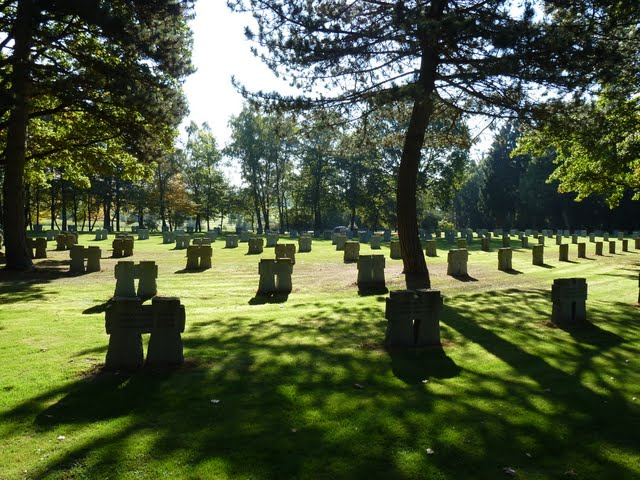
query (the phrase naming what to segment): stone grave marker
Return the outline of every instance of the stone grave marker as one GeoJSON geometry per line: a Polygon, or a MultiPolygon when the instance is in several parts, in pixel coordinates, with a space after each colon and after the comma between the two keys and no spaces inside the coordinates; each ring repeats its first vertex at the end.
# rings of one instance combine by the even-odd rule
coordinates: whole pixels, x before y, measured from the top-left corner
{"type": "Polygon", "coordinates": [[[597,241],[596,243],[595,241],[595,255],[598,256],[602,256],[603,254],[603,243],[605,243],[601,241],[597,241]]]}
{"type": "Polygon", "coordinates": [[[466,249],[468,245],[467,244],[467,240],[464,238],[458,238],[457,241],[457,248],[460,249],[466,249]]]}
{"type": "Polygon", "coordinates": [[[484,237],[482,237],[481,240],[481,250],[487,252],[489,252],[491,249],[491,245],[490,238],[484,237]]]}
{"type": "Polygon", "coordinates": [[[636,250],[640,249],[640,237],[636,237],[634,240],[634,247],[636,250]]]}
{"type": "Polygon", "coordinates": [[[381,254],[375,255],[359,255],[357,262],[357,269],[358,271],[357,284],[360,290],[379,290],[386,288],[384,271],[385,265],[385,257],[381,254]]]}
{"type": "Polygon", "coordinates": [[[543,235],[538,235],[537,237],[538,245],[545,245],[545,236],[543,235]]]}
{"type": "Polygon", "coordinates": [[[336,251],[343,251],[345,247],[345,245],[347,241],[347,236],[343,234],[336,234],[335,239],[336,251]]]}
{"type": "Polygon", "coordinates": [[[426,256],[431,257],[436,257],[437,255],[437,241],[435,240],[427,240],[425,244],[425,252],[426,256]]]}
{"type": "Polygon", "coordinates": [[[563,279],[555,279],[552,288],[552,321],[559,326],[573,326],[583,324],[587,322],[586,313],[587,285],[585,278],[565,278],[563,279]]]}
{"type": "Polygon", "coordinates": [[[521,247],[524,248],[528,248],[529,246],[528,242],[528,238],[527,236],[523,236],[521,239],[521,247]]]}
{"type": "Polygon", "coordinates": [[[307,253],[312,251],[312,238],[313,237],[304,235],[298,238],[298,252],[303,253],[307,253]]]}
{"type": "Polygon", "coordinates": [[[629,251],[628,242],[629,244],[628,239],[623,239],[622,242],[622,247],[621,247],[623,252],[627,252],[629,251]]]}
{"type": "Polygon", "coordinates": [[[502,239],[502,244],[503,248],[507,248],[511,246],[511,243],[509,235],[503,234],[502,239]]]}
{"type": "Polygon", "coordinates": [[[616,252],[616,241],[614,240],[610,240],[608,243],[608,250],[609,254],[615,254],[616,252]]]}
{"type": "Polygon", "coordinates": [[[239,236],[234,234],[229,234],[231,235],[227,235],[225,241],[226,241],[225,246],[225,248],[237,248],[238,244],[239,236]]]}
{"type": "Polygon", "coordinates": [[[578,243],[578,235],[575,234],[571,236],[572,240],[571,243],[575,245],[576,244],[578,243]]]}
{"type": "Polygon", "coordinates": [[[251,237],[248,242],[248,254],[259,254],[263,253],[264,240],[260,237],[251,237]]]}
{"type": "Polygon", "coordinates": [[[292,289],[292,278],[293,264],[291,260],[287,258],[279,259],[261,259],[259,265],[259,273],[260,277],[258,290],[258,294],[267,294],[290,293],[292,289]]]}
{"type": "Polygon", "coordinates": [[[385,337],[385,346],[390,347],[411,347],[434,346],[440,345],[440,335],[439,316],[444,302],[439,290],[425,289],[405,290],[392,291],[386,301],[385,317],[388,322],[385,337]]]}
{"type": "Polygon", "coordinates": [[[377,234],[374,234],[370,239],[369,243],[372,250],[380,250],[381,248],[382,236],[377,234]]]}
{"type": "Polygon", "coordinates": [[[275,247],[279,238],[279,234],[274,232],[268,232],[266,235],[266,247],[268,248],[275,247]]]}
{"type": "Polygon", "coordinates": [[[578,248],[578,258],[586,258],[586,243],[582,242],[580,242],[577,244],[578,248]]]}
{"type": "Polygon", "coordinates": [[[556,245],[562,245],[562,236],[560,235],[556,235],[556,245]]]}
{"type": "Polygon", "coordinates": [[[275,259],[290,259],[292,264],[295,265],[296,244],[291,243],[285,244],[281,243],[277,243],[275,247],[275,259]]]}
{"type": "Polygon", "coordinates": [[[176,233],[172,231],[163,231],[162,234],[163,240],[163,244],[171,244],[175,242],[176,242],[176,233]]]}
{"type": "Polygon", "coordinates": [[[246,230],[242,230],[239,235],[239,241],[243,243],[244,243],[248,242],[251,236],[250,232],[246,230]]]}
{"type": "Polygon", "coordinates": [[[507,272],[513,270],[512,265],[512,248],[498,248],[498,270],[507,272]]]}
{"type": "Polygon", "coordinates": [[[107,308],[105,315],[105,326],[106,332],[109,336],[109,344],[105,362],[105,366],[109,369],[135,369],[141,367],[144,361],[142,339],[142,334],[150,333],[146,363],[150,366],[168,366],[182,364],[184,360],[181,334],[184,330],[186,317],[185,310],[179,299],[170,297],[154,297],[150,305],[142,305],[142,299],[135,297],[117,297],[107,308]]]}
{"type": "Polygon", "coordinates": [[[536,245],[532,246],[532,264],[538,266],[543,266],[544,264],[544,245],[536,245]]]}
{"type": "Polygon", "coordinates": [[[568,256],[569,244],[563,244],[559,245],[559,261],[569,262],[568,256]]]}
{"type": "Polygon", "coordinates": [[[187,261],[185,269],[188,270],[202,270],[211,268],[212,262],[212,247],[209,245],[196,244],[187,247],[187,261]]]}
{"type": "Polygon", "coordinates": [[[451,249],[448,253],[448,260],[447,275],[454,276],[467,276],[468,274],[467,268],[468,258],[468,250],[464,249],[451,249]]]}
{"type": "Polygon", "coordinates": [[[402,259],[400,244],[399,240],[392,240],[390,243],[390,258],[393,259],[402,259]]]}
{"type": "Polygon", "coordinates": [[[141,229],[139,228],[137,232],[138,234],[138,240],[148,240],[149,238],[149,230],[147,229],[141,229]]]}
{"type": "Polygon", "coordinates": [[[360,243],[357,241],[347,241],[344,246],[344,250],[343,259],[344,263],[357,262],[359,255],[360,247],[360,243]]]}

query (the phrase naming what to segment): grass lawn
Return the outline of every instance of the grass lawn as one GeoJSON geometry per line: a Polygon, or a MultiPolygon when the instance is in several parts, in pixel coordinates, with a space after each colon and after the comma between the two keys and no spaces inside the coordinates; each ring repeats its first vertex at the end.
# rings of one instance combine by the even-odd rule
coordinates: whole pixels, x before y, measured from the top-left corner
{"type": "MultiPolygon", "coordinates": [[[[358,296],[355,264],[342,264],[342,255],[327,241],[314,240],[312,253],[297,254],[292,291],[284,303],[266,303],[256,298],[258,257],[246,255],[247,243],[228,250],[220,239],[214,243],[213,269],[185,274],[185,251],[162,244],[158,235],[136,242],[134,260],[154,260],[159,264],[158,295],[179,296],[186,308],[185,365],[173,371],[142,370],[134,374],[102,372],[108,340],[104,327],[104,307],[113,293],[115,259],[103,258],[101,272],[83,275],[68,274],[68,252],[49,251],[34,273],[18,275],[0,272],[0,478],[121,479],[158,478],[269,479],[498,479],[640,479],[640,325],[637,304],[640,251],[594,257],[594,244],[587,244],[587,259],[577,259],[577,246],[570,246],[570,262],[559,262],[556,242],[547,238],[544,267],[531,266],[531,250],[515,250],[512,274],[497,271],[497,251],[481,252],[477,241],[471,246],[468,282],[446,277],[446,251],[428,260],[433,284],[446,297],[441,322],[443,349],[386,352],[383,348],[385,295],[358,296]],[[550,290],[554,277],[587,277],[589,328],[567,331],[550,325],[550,290]]],[[[402,289],[401,261],[389,259],[385,244],[387,287],[402,289]]],[[[101,245],[104,257],[111,257],[111,240],[95,242],[92,235],[80,235],[81,245],[101,245]]],[[[273,249],[265,249],[264,258],[273,258],[273,249]]]]}

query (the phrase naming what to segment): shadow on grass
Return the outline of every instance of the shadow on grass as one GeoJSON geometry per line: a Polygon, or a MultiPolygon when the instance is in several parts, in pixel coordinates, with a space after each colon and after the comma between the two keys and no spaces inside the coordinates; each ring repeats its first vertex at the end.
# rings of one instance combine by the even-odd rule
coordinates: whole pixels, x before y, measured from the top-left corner
{"type": "Polygon", "coordinates": [[[358,296],[367,296],[384,295],[388,293],[389,289],[385,286],[362,286],[358,285],[358,296]]]}
{"type": "Polygon", "coordinates": [[[51,260],[47,261],[49,266],[41,266],[45,262],[40,262],[34,266],[31,270],[23,272],[3,269],[0,269],[0,305],[41,300],[45,298],[46,294],[43,285],[59,279],[77,275],[56,267],[62,263],[51,260]]]}
{"type": "Polygon", "coordinates": [[[502,270],[502,272],[511,275],[519,275],[523,274],[523,272],[518,270],[512,269],[508,269],[510,270],[502,270]]]}
{"type": "Polygon", "coordinates": [[[290,293],[257,293],[253,298],[249,300],[248,305],[257,305],[270,304],[285,303],[288,299],[290,293]]]}
{"type": "Polygon", "coordinates": [[[391,348],[387,349],[389,355],[391,359],[391,367],[394,376],[409,385],[415,385],[428,382],[430,378],[447,379],[455,377],[459,374],[461,370],[450,357],[448,357],[442,346],[433,346],[435,347],[411,348],[404,349],[398,348],[391,348]]]}
{"type": "Polygon", "coordinates": [[[533,266],[538,266],[542,268],[551,269],[556,268],[555,266],[545,263],[541,264],[543,265],[535,265],[533,266]]]}
{"type": "Polygon", "coordinates": [[[393,352],[359,346],[384,338],[383,305],[369,299],[302,304],[298,318],[272,319],[228,315],[202,320],[193,335],[183,335],[187,365],[174,371],[142,370],[135,374],[105,373],[98,367],[81,377],[32,396],[0,413],[4,433],[15,425],[13,435],[68,435],[64,447],[39,462],[29,476],[98,478],[117,467],[119,474],[161,471],[168,477],[188,470],[195,477],[255,478],[392,478],[499,478],[502,465],[511,465],[529,478],[552,479],[573,468],[583,478],[634,479],[638,474],[637,462],[639,441],[637,408],[615,388],[598,384],[608,375],[625,378],[617,332],[624,332],[631,345],[640,338],[635,309],[618,303],[596,304],[588,309],[601,328],[588,331],[588,340],[543,325],[551,312],[549,291],[509,289],[448,298],[441,320],[446,347],[393,352]],[[532,451],[534,462],[523,453],[532,451]],[[427,446],[436,452],[427,456],[427,446]],[[586,373],[596,380],[585,381],[586,373]]]}
{"type": "Polygon", "coordinates": [[[93,314],[104,313],[109,306],[112,302],[114,298],[111,298],[101,304],[95,305],[82,311],[82,314],[93,314]]]}
{"type": "Polygon", "coordinates": [[[468,275],[448,275],[457,280],[461,282],[476,282],[479,280],[475,278],[467,274],[468,275]]]}
{"type": "Polygon", "coordinates": [[[183,268],[185,269],[178,270],[173,273],[176,274],[182,274],[197,273],[201,273],[205,272],[211,268],[205,268],[189,269],[183,268]]]}

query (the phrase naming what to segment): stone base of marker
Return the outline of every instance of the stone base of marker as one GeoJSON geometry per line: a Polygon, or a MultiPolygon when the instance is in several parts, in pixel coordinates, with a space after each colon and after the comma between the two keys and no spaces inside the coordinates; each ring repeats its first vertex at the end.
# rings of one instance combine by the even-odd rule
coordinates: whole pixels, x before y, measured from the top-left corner
{"type": "Polygon", "coordinates": [[[543,266],[544,264],[544,245],[535,245],[533,246],[532,247],[532,264],[538,266],[543,266]]]}
{"type": "Polygon", "coordinates": [[[276,259],[290,259],[292,264],[295,265],[296,245],[292,243],[288,244],[279,243],[275,245],[275,251],[274,251],[276,259]]]}
{"type": "Polygon", "coordinates": [[[258,290],[258,294],[265,295],[283,293],[290,293],[292,290],[292,278],[293,264],[291,260],[287,258],[279,259],[262,259],[259,264],[259,273],[260,277],[258,290]]]}
{"type": "Polygon", "coordinates": [[[347,241],[345,244],[343,259],[344,263],[348,263],[357,262],[359,255],[360,247],[360,243],[357,241],[347,241]]]}
{"type": "Polygon", "coordinates": [[[402,259],[400,244],[399,240],[391,240],[390,245],[390,258],[393,259],[402,259]]]}
{"type": "Polygon", "coordinates": [[[569,244],[563,244],[559,245],[559,261],[563,261],[568,262],[569,260],[568,256],[569,244]]]}
{"type": "Polygon", "coordinates": [[[608,250],[609,254],[615,254],[616,252],[616,241],[614,240],[612,240],[608,242],[608,250]]]}
{"type": "Polygon", "coordinates": [[[392,291],[386,301],[385,317],[388,322],[385,337],[385,346],[390,347],[410,347],[437,346],[441,344],[440,337],[439,315],[443,304],[443,299],[438,290],[420,289],[418,290],[406,290],[392,291]]]}
{"type": "Polygon", "coordinates": [[[467,268],[468,258],[468,250],[464,249],[451,249],[448,253],[448,260],[447,275],[454,276],[467,276],[468,274],[467,268]]]}
{"type": "Polygon", "coordinates": [[[263,238],[259,237],[253,237],[249,239],[248,244],[248,254],[259,254],[263,253],[264,242],[263,238]]]}
{"type": "Polygon", "coordinates": [[[577,245],[578,251],[578,255],[577,253],[578,258],[586,258],[586,243],[582,242],[579,242],[577,245]]]}
{"type": "Polygon", "coordinates": [[[358,272],[357,283],[359,290],[383,290],[386,288],[384,271],[385,267],[385,257],[381,254],[376,255],[360,255],[357,261],[357,266],[358,272]]]}
{"type": "Polygon", "coordinates": [[[427,240],[425,244],[425,252],[426,256],[431,257],[436,257],[437,255],[437,244],[436,240],[427,240]]]}
{"type": "Polygon", "coordinates": [[[503,271],[513,271],[512,264],[512,248],[498,248],[498,270],[503,271]]]}
{"type": "Polygon", "coordinates": [[[182,364],[184,360],[181,334],[184,330],[186,317],[184,307],[177,298],[155,297],[150,305],[142,305],[142,300],[136,297],[130,298],[122,298],[116,297],[107,308],[105,316],[105,330],[110,336],[105,365],[108,369],[135,369],[142,366],[143,360],[142,333],[150,333],[149,345],[147,355],[147,364],[151,366],[169,366],[182,364]]]}
{"type": "Polygon", "coordinates": [[[573,326],[587,323],[586,312],[587,286],[586,279],[582,278],[566,278],[564,279],[555,279],[552,288],[552,321],[559,326],[573,326]]]}
{"type": "Polygon", "coordinates": [[[603,254],[603,243],[602,241],[599,241],[595,242],[595,255],[598,256],[602,256],[603,254]]]}

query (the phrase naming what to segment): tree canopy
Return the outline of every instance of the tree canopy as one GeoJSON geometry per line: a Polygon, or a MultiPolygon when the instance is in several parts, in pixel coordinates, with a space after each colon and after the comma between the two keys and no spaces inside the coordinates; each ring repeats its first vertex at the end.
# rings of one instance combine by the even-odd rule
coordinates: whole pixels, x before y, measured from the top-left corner
{"type": "Polygon", "coordinates": [[[31,264],[26,248],[23,208],[23,182],[25,170],[30,165],[40,168],[45,165],[83,172],[87,175],[113,170],[116,165],[129,170],[132,177],[140,174],[139,165],[157,158],[172,146],[177,126],[187,110],[180,83],[192,70],[190,59],[191,34],[186,23],[192,8],[191,0],[114,1],[90,0],[79,2],[67,0],[9,0],[0,4],[0,125],[3,149],[0,153],[0,163],[5,167],[4,210],[7,268],[28,268],[31,264]]]}
{"type": "Polygon", "coordinates": [[[527,116],[539,108],[545,94],[555,98],[570,94],[581,94],[608,76],[617,65],[629,63],[633,56],[620,33],[626,24],[637,24],[640,8],[637,2],[584,0],[572,2],[526,1],[521,4],[502,0],[416,0],[408,2],[323,0],[315,2],[300,0],[228,0],[234,10],[253,12],[258,26],[257,32],[247,29],[247,36],[256,42],[255,52],[277,73],[304,91],[299,97],[289,97],[270,92],[245,93],[266,102],[290,108],[341,106],[360,116],[384,104],[397,101],[412,102],[412,111],[405,134],[396,187],[398,227],[406,281],[409,288],[430,287],[429,275],[418,237],[416,207],[417,182],[425,135],[439,103],[466,113],[527,116]]]}

